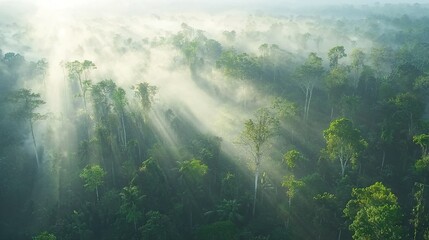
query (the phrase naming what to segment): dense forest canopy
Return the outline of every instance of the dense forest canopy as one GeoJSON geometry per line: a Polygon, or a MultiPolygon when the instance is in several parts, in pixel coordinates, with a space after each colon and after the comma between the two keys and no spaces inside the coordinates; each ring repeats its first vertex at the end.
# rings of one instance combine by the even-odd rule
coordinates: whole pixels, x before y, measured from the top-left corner
{"type": "Polygon", "coordinates": [[[123,6],[108,0],[95,12],[97,4],[81,1],[71,4],[42,1],[38,4],[20,1],[0,3],[0,68],[0,239],[310,239],[429,239],[428,199],[429,169],[429,5],[422,3],[405,4],[380,2],[355,5],[292,5],[288,7],[278,1],[260,8],[257,1],[251,1],[245,10],[231,4],[196,4],[186,12],[184,6],[161,11],[156,3],[127,1],[123,6]]]}

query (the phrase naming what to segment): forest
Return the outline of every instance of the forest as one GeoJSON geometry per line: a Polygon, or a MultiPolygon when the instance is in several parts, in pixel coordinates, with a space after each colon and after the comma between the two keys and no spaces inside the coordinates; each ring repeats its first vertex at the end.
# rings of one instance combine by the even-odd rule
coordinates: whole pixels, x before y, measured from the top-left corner
{"type": "Polygon", "coordinates": [[[264,11],[167,12],[120,15],[86,15],[42,8],[27,17],[14,16],[3,8],[0,12],[0,103],[0,239],[68,240],[105,239],[189,240],[372,239],[376,240],[397,239],[429,240],[429,151],[429,4],[378,4],[346,5],[290,10],[264,11]]]}

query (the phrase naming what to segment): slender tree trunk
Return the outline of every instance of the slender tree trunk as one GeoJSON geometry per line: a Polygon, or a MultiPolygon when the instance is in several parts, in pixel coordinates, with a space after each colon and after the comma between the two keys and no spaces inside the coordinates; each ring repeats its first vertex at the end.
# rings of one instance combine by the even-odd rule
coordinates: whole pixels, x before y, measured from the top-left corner
{"type": "Polygon", "coordinates": [[[124,115],[125,114],[121,113],[121,120],[123,132],[124,143],[125,149],[127,146],[127,136],[125,127],[124,116],[124,115]]]}
{"type": "Polygon", "coordinates": [[[111,162],[111,168],[112,174],[113,186],[116,186],[116,179],[115,172],[114,161],[112,157],[111,162]]]}
{"type": "Polygon", "coordinates": [[[96,187],[95,190],[96,190],[96,194],[97,202],[99,202],[99,194],[98,187],[96,187]]]}
{"type": "MultiPolygon", "coordinates": [[[[255,216],[256,205],[257,199],[257,195],[259,174],[259,161],[258,159],[258,163],[256,165],[255,177],[254,188],[254,193],[253,206],[252,215],[255,216]]],[[[259,155],[258,158],[259,159],[259,155]]]]}
{"type": "Polygon", "coordinates": [[[37,148],[37,146],[34,133],[33,127],[33,123],[31,119],[31,117],[29,120],[30,128],[32,136],[34,152],[35,152],[37,168],[39,168],[40,164],[37,148]]]}
{"type": "Polygon", "coordinates": [[[383,169],[385,162],[385,150],[383,150],[382,159],[381,167],[381,171],[383,171],[383,169]]]}
{"type": "Polygon", "coordinates": [[[305,119],[307,122],[309,115],[309,111],[312,98],[313,87],[315,86],[311,86],[309,92],[308,100],[306,110],[306,119],[305,119]]]}
{"type": "Polygon", "coordinates": [[[307,84],[305,87],[305,97],[304,110],[304,114],[303,118],[305,122],[306,119],[307,111],[308,100],[309,92],[309,88],[307,84]]]}
{"type": "Polygon", "coordinates": [[[342,159],[344,158],[340,158],[341,172],[341,176],[344,177],[346,165],[347,165],[347,162],[342,159]]]}

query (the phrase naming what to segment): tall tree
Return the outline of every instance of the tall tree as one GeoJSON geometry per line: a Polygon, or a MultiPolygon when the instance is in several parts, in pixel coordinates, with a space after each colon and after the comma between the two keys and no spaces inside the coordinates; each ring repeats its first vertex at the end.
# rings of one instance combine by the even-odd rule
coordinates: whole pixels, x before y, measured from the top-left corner
{"type": "Polygon", "coordinates": [[[309,111],[313,93],[314,86],[319,83],[321,79],[323,79],[324,70],[322,64],[322,58],[318,57],[316,53],[312,52],[309,55],[305,63],[296,70],[296,74],[298,79],[298,83],[301,89],[305,96],[304,111],[304,121],[308,120],[309,111]]]}
{"type": "Polygon", "coordinates": [[[255,174],[254,189],[253,206],[252,214],[255,215],[256,204],[257,198],[257,194],[261,162],[263,157],[264,148],[272,137],[274,137],[277,132],[278,127],[279,123],[278,119],[266,108],[262,108],[257,111],[254,119],[247,120],[244,124],[244,129],[241,134],[240,139],[241,143],[248,147],[253,157],[253,161],[255,165],[255,174]]]}
{"type": "Polygon", "coordinates": [[[87,107],[86,94],[89,89],[88,90],[87,84],[90,79],[89,78],[89,74],[90,70],[96,69],[96,65],[91,61],[85,59],[82,63],[76,60],[74,61],[65,63],[65,67],[68,71],[68,75],[71,80],[78,81],[80,92],[84,105],[85,111],[87,111],[87,107]]]}
{"type": "Polygon", "coordinates": [[[345,54],[345,50],[344,46],[336,46],[329,50],[328,55],[329,60],[331,69],[332,68],[336,68],[338,66],[339,62],[340,59],[347,56],[346,52],[345,54]]]}
{"type": "Polygon", "coordinates": [[[99,188],[104,182],[104,177],[106,173],[100,165],[95,165],[89,166],[88,164],[79,175],[84,181],[85,182],[84,187],[88,189],[89,190],[95,190],[97,199],[97,203],[99,200],[99,188]]]}
{"type": "Polygon", "coordinates": [[[124,187],[120,194],[120,195],[122,202],[120,208],[120,213],[125,216],[127,222],[132,223],[134,227],[134,231],[137,232],[137,222],[141,219],[142,215],[142,213],[139,208],[139,205],[144,196],[141,195],[139,190],[136,185],[131,185],[127,187],[124,187]]]}
{"type": "Polygon", "coordinates": [[[328,129],[324,130],[324,136],[327,145],[325,151],[330,159],[334,161],[337,160],[340,162],[341,170],[341,176],[344,177],[346,169],[350,163],[355,165],[360,152],[364,150],[367,146],[367,142],[363,139],[358,129],[354,128],[352,123],[349,119],[341,118],[336,120],[332,121],[328,129]]]}
{"type": "Polygon", "coordinates": [[[415,240],[420,239],[424,239],[423,236],[423,230],[426,225],[427,228],[427,221],[428,219],[427,214],[423,214],[425,213],[425,201],[424,197],[425,195],[424,191],[425,187],[425,184],[416,182],[414,185],[415,185],[415,189],[414,198],[415,204],[412,210],[412,218],[410,222],[412,223],[414,229],[413,234],[413,239],[415,240]]]}
{"type": "Polygon", "coordinates": [[[143,109],[144,113],[145,114],[149,114],[148,113],[152,106],[154,99],[154,97],[159,89],[155,86],[153,86],[146,82],[144,82],[136,85],[131,88],[135,91],[135,95],[138,99],[143,109]]]}
{"type": "Polygon", "coordinates": [[[37,143],[35,138],[34,129],[34,122],[40,120],[46,119],[46,114],[42,114],[35,112],[37,108],[46,103],[41,98],[40,94],[34,93],[28,89],[20,89],[12,94],[10,98],[12,102],[16,103],[16,113],[17,117],[21,118],[27,121],[29,125],[32,138],[33,144],[36,160],[37,167],[41,166],[40,165],[40,161],[37,148],[37,143]]]}
{"type": "Polygon", "coordinates": [[[116,88],[113,94],[113,99],[114,107],[119,117],[122,130],[121,134],[124,147],[127,147],[127,134],[125,126],[125,106],[126,106],[128,102],[126,96],[125,90],[119,87],[117,88],[116,88]]]}
{"type": "Polygon", "coordinates": [[[208,166],[200,160],[196,159],[186,160],[187,161],[178,162],[179,166],[178,170],[180,174],[180,182],[183,188],[182,197],[182,201],[183,207],[188,208],[189,218],[189,224],[191,230],[193,226],[193,207],[197,203],[195,200],[198,194],[199,190],[202,190],[203,177],[207,174],[208,170],[208,166]]]}
{"type": "Polygon", "coordinates": [[[378,182],[366,188],[354,188],[352,191],[352,199],[348,202],[344,211],[345,216],[352,222],[349,227],[353,232],[353,239],[371,239],[376,240],[393,239],[403,239],[403,233],[401,225],[402,217],[400,207],[397,201],[397,197],[392,193],[390,189],[385,187],[381,182],[378,182]]]}
{"type": "Polygon", "coordinates": [[[351,54],[350,56],[351,58],[351,64],[350,66],[352,70],[353,74],[353,87],[356,89],[358,87],[360,76],[362,72],[365,65],[365,61],[366,55],[361,49],[354,49],[351,54]]]}

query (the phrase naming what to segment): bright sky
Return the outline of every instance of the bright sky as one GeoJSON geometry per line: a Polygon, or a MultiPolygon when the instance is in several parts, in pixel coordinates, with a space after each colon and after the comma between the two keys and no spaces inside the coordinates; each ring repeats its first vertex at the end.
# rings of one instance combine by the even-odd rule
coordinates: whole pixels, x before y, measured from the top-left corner
{"type": "Polygon", "coordinates": [[[388,3],[405,3],[409,4],[418,3],[429,3],[429,0],[361,0],[357,1],[343,0],[320,0],[316,1],[312,0],[13,0],[0,0],[0,5],[4,4],[30,8],[39,7],[46,9],[58,10],[67,9],[79,9],[83,7],[86,9],[106,11],[106,10],[113,11],[111,10],[127,11],[135,9],[145,10],[175,9],[179,10],[189,8],[202,8],[206,9],[231,7],[244,8],[248,7],[253,8],[265,8],[282,6],[286,7],[309,6],[329,4],[373,4],[377,2],[381,4],[388,3]]]}

